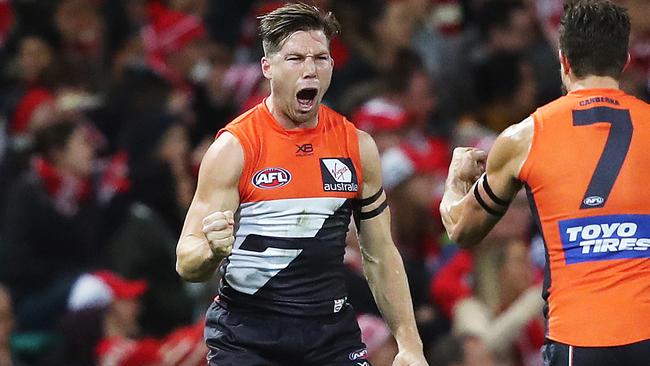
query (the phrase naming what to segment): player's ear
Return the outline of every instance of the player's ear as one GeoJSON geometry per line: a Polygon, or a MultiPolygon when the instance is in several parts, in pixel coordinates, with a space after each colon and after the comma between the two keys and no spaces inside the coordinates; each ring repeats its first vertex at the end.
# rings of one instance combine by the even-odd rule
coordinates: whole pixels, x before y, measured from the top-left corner
{"type": "Polygon", "coordinates": [[[563,54],[561,50],[557,52],[559,52],[559,58],[562,68],[562,70],[565,75],[569,75],[571,71],[571,66],[567,57],[563,54]]]}
{"type": "Polygon", "coordinates": [[[263,56],[261,60],[261,66],[262,72],[265,78],[270,80],[271,78],[271,67],[270,62],[267,56],[263,56]]]}
{"type": "Polygon", "coordinates": [[[626,70],[630,64],[631,62],[631,56],[629,52],[627,54],[627,59],[625,64],[623,68],[623,70],[626,70]]]}

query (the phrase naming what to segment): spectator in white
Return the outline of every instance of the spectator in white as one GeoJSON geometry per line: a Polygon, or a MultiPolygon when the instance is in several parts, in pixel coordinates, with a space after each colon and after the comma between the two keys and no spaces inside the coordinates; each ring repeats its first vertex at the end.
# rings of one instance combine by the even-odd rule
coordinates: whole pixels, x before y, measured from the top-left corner
{"type": "Polygon", "coordinates": [[[452,326],[454,335],[476,337],[484,343],[488,351],[493,354],[499,365],[542,365],[538,353],[543,337],[541,318],[543,302],[539,295],[541,286],[533,286],[532,267],[529,258],[528,247],[521,241],[512,239],[501,244],[484,248],[486,252],[476,258],[474,277],[474,292],[472,296],[460,301],[454,309],[452,326]],[[538,348],[532,346],[536,333],[540,333],[538,348]],[[538,364],[532,354],[537,355],[538,364]]]}
{"type": "Polygon", "coordinates": [[[128,280],[111,271],[101,271],[81,276],[76,282],[71,293],[68,304],[70,312],[67,317],[68,334],[78,337],[84,336],[74,327],[88,322],[85,318],[94,311],[101,319],[103,328],[100,335],[92,342],[75,339],[67,339],[68,344],[77,345],[82,344],[91,349],[68,349],[67,358],[60,359],[58,364],[75,365],[86,365],[78,362],[78,353],[91,353],[93,360],[92,365],[107,366],[193,366],[204,365],[207,351],[203,341],[203,320],[189,326],[176,329],[163,339],[145,338],[137,338],[138,328],[137,316],[139,311],[140,298],[147,288],[147,282],[143,280],[128,280]]]}
{"type": "Polygon", "coordinates": [[[157,348],[151,351],[151,343],[145,343],[139,347],[129,346],[137,342],[131,338],[139,333],[138,318],[140,297],[146,291],[147,283],[141,280],[137,281],[127,280],[112,272],[106,271],[99,271],[92,273],[86,273],[78,277],[74,283],[67,301],[68,312],[62,317],[59,329],[62,339],[44,364],[46,366],[96,366],[102,364],[102,356],[111,357],[117,366],[119,360],[127,359],[132,352],[139,358],[137,363],[130,364],[142,366],[147,355],[156,355],[157,348]]]}
{"type": "Polygon", "coordinates": [[[117,336],[124,336],[129,337],[137,335],[139,330],[137,319],[140,305],[139,301],[140,297],[145,291],[147,287],[147,282],[142,280],[134,281],[126,280],[117,274],[109,271],[100,271],[90,274],[85,274],[79,277],[73,286],[68,301],[68,310],[75,311],[93,307],[104,307],[108,308],[105,319],[105,333],[106,337],[117,336]]]}

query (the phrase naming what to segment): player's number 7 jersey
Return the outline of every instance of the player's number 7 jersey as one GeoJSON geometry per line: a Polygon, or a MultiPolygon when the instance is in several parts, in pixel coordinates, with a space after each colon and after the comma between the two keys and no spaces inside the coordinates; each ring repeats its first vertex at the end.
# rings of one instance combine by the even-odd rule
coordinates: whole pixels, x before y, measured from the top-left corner
{"type": "Polygon", "coordinates": [[[592,89],[576,91],[539,109],[533,114],[535,127],[532,146],[519,178],[525,183],[534,212],[538,217],[548,254],[544,293],[548,303],[548,337],[553,340],[577,346],[615,346],[650,339],[650,190],[647,186],[650,168],[650,106],[618,90],[592,89]]]}

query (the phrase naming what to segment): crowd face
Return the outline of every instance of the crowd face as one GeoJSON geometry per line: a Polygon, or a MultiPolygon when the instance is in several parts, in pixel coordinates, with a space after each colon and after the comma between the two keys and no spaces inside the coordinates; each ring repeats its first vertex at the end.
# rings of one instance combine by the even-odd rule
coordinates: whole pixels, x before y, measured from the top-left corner
{"type": "Polygon", "coordinates": [[[534,25],[534,20],[530,12],[526,8],[521,8],[513,11],[510,16],[510,21],[509,25],[503,28],[496,28],[491,31],[490,42],[493,48],[499,50],[515,52],[522,51],[532,43],[534,39],[535,30],[534,25]]]}
{"type": "Polygon", "coordinates": [[[138,317],[141,307],[139,299],[115,299],[111,306],[110,314],[112,315],[109,318],[113,321],[115,326],[122,331],[124,335],[132,336],[137,334],[139,332],[138,317]]]}
{"type": "Polygon", "coordinates": [[[92,145],[90,133],[87,128],[83,126],[79,126],[71,135],[61,154],[60,165],[67,171],[73,175],[82,178],[88,177],[92,172],[94,164],[95,154],[95,150],[92,145]]]}
{"type": "Polygon", "coordinates": [[[409,2],[399,1],[395,1],[387,3],[383,16],[375,27],[383,46],[398,47],[409,47],[412,38],[415,18],[410,6],[409,2]]]}
{"type": "Polygon", "coordinates": [[[298,31],[290,35],[285,41],[280,50],[263,58],[262,63],[262,69],[265,77],[271,81],[272,96],[274,104],[280,108],[281,113],[297,124],[316,122],[319,105],[331,82],[333,62],[329,49],[329,42],[323,31],[317,30],[310,31],[298,31]]]}
{"type": "Polygon", "coordinates": [[[51,51],[48,45],[41,39],[37,37],[27,37],[21,41],[18,57],[18,60],[24,80],[28,82],[32,82],[38,79],[46,68],[50,65],[52,58],[51,51]]]}
{"type": "Polygon", "coordinates": [[[180,159],[185,159],[188,155],[190,151],[190,143],[185,126],[177,124],[170,127],[165,133],[159,145],[159,154],[162,159],[169,162],[174,162],[180,159]]]}
{"type": "Polygon", "coordinates": [[[415,123],[424,127],[429,121],[430,116],[435,112],[437,100],[435,95],[432,90],[431,81],[425,70],[419,70],[412,75],[409,86],[406,92],[406,97],[404,103],[412,119],[415,123]]]}
{"type": "Polygon", "coordinates": [[[102,20],[96,6],[91,2],[80,0],[64,0],[59,5],[55,12],[54,17],[56,27],[64,41],[69,44],[80,44],[90,46],[97,46],[97,43],[101,41],[103,30],[102,20]]]}

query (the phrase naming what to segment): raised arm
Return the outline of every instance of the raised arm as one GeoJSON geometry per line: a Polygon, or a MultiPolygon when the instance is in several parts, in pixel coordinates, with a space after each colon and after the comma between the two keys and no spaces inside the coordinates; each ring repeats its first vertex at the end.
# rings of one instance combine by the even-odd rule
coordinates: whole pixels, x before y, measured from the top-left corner
{"type": "Polygon", "coordinates": [[[176,251],[177,256],[176,270],[183,279],[193,282],[200,282],[209,279],[214,273],[222,259],[229,255],[234,241],[233,235],[234,213],[239,205],[239,199],[238,186],[244,163],[244,153],[239,141],[229,133],[223,133],[210,147],[204,157],[201,164],[196,192],[187,214],[176,251]]]}
{"type": "Polygon", "coordinates": [[[359,131],[359,141],[364,180],[360,209],[355,214],[359,224],[358,230],[363,263],[364,272],[376,302],[398,344],[399,352],[393,365],[426,365],[422,351],[422,345],[415,322],[411,297],[402,259],[393,242],[390,229],[390,216],[382,186],[380,159],[376,145],[370,136],[364,132],[359,131]]]}
{"type": "Polygon", "coordinates": [[[494,144],[486,161],[486,153],[472,148],[455,148],[440,209],[443,223],[451,240],[462,246],[471,246],[483,239],[508,209],[509,203],[521,187],[521,183],[518,179],[519,172],[528,154],[532,141],[534,126],[532,116],[521,123],[511,126],[499,135],[494,144]]]}

